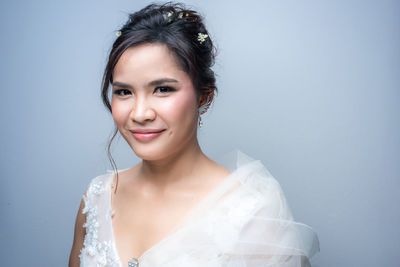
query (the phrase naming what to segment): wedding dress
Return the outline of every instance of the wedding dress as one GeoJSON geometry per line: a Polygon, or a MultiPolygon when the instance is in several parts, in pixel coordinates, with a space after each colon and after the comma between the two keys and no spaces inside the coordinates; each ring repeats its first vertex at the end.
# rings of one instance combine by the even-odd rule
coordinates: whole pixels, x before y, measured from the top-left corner
{"type": "MultiPolygon", "coordinates": [[[[230,175],[208,194],[192,209],[186,214],[182,223],[176,231],[166,237],[142,254],[136,263],[129,266],[148,267],[207,267],[247,267],[264,266],[297,267],[310,266],[309,259],[319,251],[319,242],[316,233],[307,225],[294,221],[290,210],[279,184],[270,174],[260,161],[251,159],[241,152],[236,152],[234,157],[220,163],[231,171],[230,175]]],[[[91,182],[86,194],[83,198],[85,205],[83,211],[86,216],[84,245],[80,255],[81,267],[95,267],[99,266],[116,267],[123,267],[120,261],[114,240],[112,224],[111,195],[111,184],[114,174],[110,170],[107,174],[96,177],[91,182]]]]}

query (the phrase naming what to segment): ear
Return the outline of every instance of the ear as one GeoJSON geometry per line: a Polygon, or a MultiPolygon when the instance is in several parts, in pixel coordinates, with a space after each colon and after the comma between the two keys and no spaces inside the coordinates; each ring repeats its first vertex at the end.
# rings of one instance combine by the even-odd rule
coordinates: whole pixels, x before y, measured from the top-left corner
{"type": "Polygon", "coordinates": [[[212,103],[214,97],[214,93],[213,91],[211,92],[205,93],[200,96],[199,99],[199,106],[198,106],[199,108],[205,105],[209,105],[208,106],[212,103]]]}
{"type": "Polygon", "coordinates": [[[212,102],[214,94],[213,92],[210,93],[201,95],[199,101],[199,106],[198,111],[199,109],[199,114],[201,115],[205,113],[206,113],[212,102]]]}

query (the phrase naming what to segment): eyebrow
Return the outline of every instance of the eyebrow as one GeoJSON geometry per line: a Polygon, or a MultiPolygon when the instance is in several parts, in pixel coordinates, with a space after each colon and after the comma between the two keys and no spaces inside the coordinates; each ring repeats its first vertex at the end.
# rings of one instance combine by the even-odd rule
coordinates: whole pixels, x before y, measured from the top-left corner
{"type": "MultiPolygon", "coordinates": [[[[159,78],[161,79],[154,80],[148,83],[147,87],[155,86],[160,85],[166,83],[173,83],[171,82],[177,83],[178,81],[174,79],[170,78],[159,78]]],[[[122,87],[132,89],[132,86],[128,84],[123,83],[116,81],[111,84],[114,86],[122,87]]]]}
{"type": "Polygon", "coordinates": [[[159,79],[152,81],[148,84],[148,87],[153,86],[160,85],[164,83],[172,82],[177,83],[178,81],[174,79],[168,78],[162,78],[160,79],[159,79]]]}

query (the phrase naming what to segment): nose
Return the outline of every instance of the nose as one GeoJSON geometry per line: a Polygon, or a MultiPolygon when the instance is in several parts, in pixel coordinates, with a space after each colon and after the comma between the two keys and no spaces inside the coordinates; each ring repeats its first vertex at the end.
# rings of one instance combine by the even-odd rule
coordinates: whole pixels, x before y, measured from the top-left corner
{"type": "Polygon", "coordinates": [[[151,107],[151,103],[147,100],[145,96],[137,96],[134,104],[130,114],[130,118],[134,121],[140,124],[155,120],[156,114],[155,110],[151,107]]]}

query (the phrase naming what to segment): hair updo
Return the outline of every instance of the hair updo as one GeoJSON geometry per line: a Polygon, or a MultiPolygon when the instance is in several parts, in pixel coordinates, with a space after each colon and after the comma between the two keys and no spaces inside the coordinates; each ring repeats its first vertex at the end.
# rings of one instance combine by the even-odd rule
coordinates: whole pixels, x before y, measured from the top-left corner
{"type": "Polygon", "coordinates": [[[198,96],[208,96],[208,103],[202,103],[210,105],[217,90],[215,75],[211,68],[214,64],[216,50],[209,36],[203,40],[198,40],[199,33],[209,35],[205,27],[203,17],[193,10],[186,9],[182,3],[176,3],[168,2],[164,4],[151,4],[139,11],[129,15],[129,19],[118,33],[118,37],[113,44],[103,76],[102,87],[102,99],[105,106],[112,112],[110,101],[108,96],[110,84],[112,84],[113,78],[113,70],[122,54],[129,48],[135,46],[147,43],[156,43],[166,45],[175,57],[180,68],[189,75],[198,96]]]}

